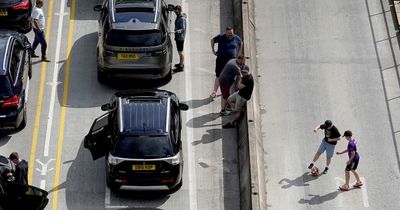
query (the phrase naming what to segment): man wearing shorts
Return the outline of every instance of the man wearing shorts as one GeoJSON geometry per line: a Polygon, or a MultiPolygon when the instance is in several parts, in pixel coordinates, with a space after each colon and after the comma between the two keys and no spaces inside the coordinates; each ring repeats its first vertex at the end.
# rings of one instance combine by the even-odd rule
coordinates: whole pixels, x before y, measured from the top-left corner
{"type": "Polygon", "coordinates": [[[313,161],[308,167],[310,170],[314,165],[314,164],[319,158],[321,154],[325,151],[326,151],[326,165],[323,174],[325,174],[328,172],[330,163],[334,153],[334,150],[338,140],[340,140],[341,135],[337,128],[334,126],[331,120],[326,120],[323,125],[319,125],[314,128],[314,132],[317,132],[319,129],[324,130],[325,137],[323,139],[315,155],[314,156],[313,161]]]}
{"type": "Polygon", "coordinates": [[[216,97],[216,92],[218,88],[219,84],[219,78],[222,71],[228,61],[232,59],[237,57],[240,53],[243,47],[243,43],[239,36],[235,35],[232,27],[227,27],[225,33],[220,34],[216,36],[211,39],[211,46],[213,54],[217,56],[216,61],[215,67],[215,71],[216,77],[214,85],[214,89],[210,95],[212,98],[216,97]],[[216,42],[218,45],[218,51],[215,50],[215,46],[216,42]]]}
{"type": "Polygon", "coordinates": [[[353,186],[353,187],[360,188],[363,184],[360,179],[358,174],[356,171],[359,161],[360,157],[357,151],[357,144],[355,140],[352,136],[352,132],[350,130],[346,130],[343,135],[348,142],[347,149],[341,152],[337,152],[336,154],[338,155],[343,154],[347,152],[348,154],[349,159],[346,163],[345,174],[345,184],[339,186],[339,189],[343,191],[348,191],[349,189],[350,171],[353,173],[357,181],[356,182],[353,186]]]}
{"type": "Polygon", "coordinates": [[[184,55],[183,53],[185,36],[186,32],[186,18],[183,12],[182,13],[182,8],[179,4],[175,6],[175,11],[174,11],[177,17],[176,16],[175,25],[175,37],[176,45],[179,56],[179,63],[175,65],[175,70],[176,72],[183,71],[184,69],[184,55]]]}
{"type": "Polygon", "coordinates": [[[236,76],[240,75],[240,71],[245,68],[249,69],[248,68],[245,64],[245,60],[243,56],[239,56],[235,59],[232,59],[227,63],[222,71],[220,76],[218,80],[219,80],[220,87],[222,95],[221,104],[221,110],[220,115],[226,115],[230,113],[226,110],[228,104],[227,100],[230,95],[230,91],[231,87],[235,80],[236,76]]]}
{"type": "Polygon", "coordinates": [[[240,119],[242,112],[244,112],[246,102],[250,99],[253,91],[254,85],[254,80],[251,74],[250,73],[249,69],[245,68],[241,70],[241,76],[239,80],[238,87],[239,90],[234,93],[230,96],[228,98],[228,102],[231,106],[232,107],[235,114],[232,120],[223,126],[223,128],[234,128],[236,122],[240,119]]]}

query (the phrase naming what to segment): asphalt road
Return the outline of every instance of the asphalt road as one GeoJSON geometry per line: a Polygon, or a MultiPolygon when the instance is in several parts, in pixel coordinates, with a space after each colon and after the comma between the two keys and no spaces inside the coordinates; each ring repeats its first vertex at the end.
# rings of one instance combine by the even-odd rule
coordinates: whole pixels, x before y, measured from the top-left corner
{"type": "MultiPolygon", "coordinates": [[[[167,1],[167,3],[182,4],[184,12],[188,13],[189,30],[185,45],[186,63],[184,72],[174,74],[171,81],[161,81],[154,83],[142,83],[130,80],[114,80],[104,85],[98,82],[96,76],[97,14],[92,10],[93,6],[102,2],[98,0],[86,0],[82,1],[70,0],[50,0],[45,3],[44,11],[47,16],[48,59],[51,63],[42,63],[34,58],[33,77],[30,83],[28,110],[28,124],[22,131],[10,134],[3,134],[0,138],[0,154],[7,155],[13,151],[18,151],[23,158],[30,162],[29,182],[48,191],[50,200],[47,209],[71,209],[75,210],[102,209],[176,209],[189,210],[222,209],[232,210],[239,209],[239,188],[235,129],[221,130],[221,123],[229,120],[218,116],[220,108],[220,99],[210,100],[209,96],[214,82],[214,59],[210,47],[210,39],[232,23],[231,1],[227,0],[181,1],[167,1]],[[87,133],[94,119],[102,114],[100,106],[108,101],[111,95],[117,90],[139,87],[155,86],[175,92],[191,109],[183,115],[184,162],[185,160],[183,186],[178,192],[168,195],[161,195],[155,192],[137,192],[125,189],[118,193],[109,192],[105,182],[104,158],[93,162],[90,154],[83,146],[83,138],[87,133]]],[[[174,48],[174,63],[177,63],[177,54],[174,48]]],[[[29,33],[30,41],[34,34],[29,33]]],[[[36,54],[41,54],[38,47],[36,54]]]]}
{"type": "MultiPolygon", "coordinates": [[[[387,1],[373,0],[358,0],[352,1],[342,0],[332,1],[322,0],[280,1],[276,0],[268,1],[256,0],[256,29],[261,108],[262,108],[262,124],[268,209],[399,209],[400,203],[398,196],[400,192],[399,165],[400,97],[399,80],[398,76],[399,50],[393,29],[393,24],[387,1]],[[334,156],[328,174],[317,177],[309,176],[307,167],[318,147],[324,132],[313,133],[314,127],[330,118],[342,133],[348,129],[352,130],[358,142],[358,147],[361,158],[358,170],[365,183],[364,187],[346,192],[338,192],[338,186],[343,183],[345,163],[348,155],[334,156]]],[[[336,152],[346,149],[346,140],[342,139],[336,147],[336,152]]],[[[325,165],[325,154],[316,164],[322,170],[325,165]]],[[[351,184],[356,181],[351,176],[351,184]]]]}

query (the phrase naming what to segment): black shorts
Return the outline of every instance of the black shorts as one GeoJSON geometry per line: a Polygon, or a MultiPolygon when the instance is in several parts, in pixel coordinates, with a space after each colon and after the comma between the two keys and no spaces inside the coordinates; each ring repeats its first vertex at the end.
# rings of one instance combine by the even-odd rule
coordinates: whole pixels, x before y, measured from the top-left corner
{"type": "Polygon", "coordinates": [[[359,160],[355,161],[352,161],[350,164],[346,165],[345,171],[346,170],[347,171],[356,170],[359,162],[359,160]]]}
{"type": "Polygon", "coordinates": [[[175,40],[176,42],[177,51],[180,52],[182,52],[184,48],[184,41],[175,40]]]}
{"type": "Polygon", "coordinates": [[[216,77],[219,77],[221,73],[227,62],[231,59],[233,58],[220,58],[218,57],[217,56],[215,69],[216,77]]]}

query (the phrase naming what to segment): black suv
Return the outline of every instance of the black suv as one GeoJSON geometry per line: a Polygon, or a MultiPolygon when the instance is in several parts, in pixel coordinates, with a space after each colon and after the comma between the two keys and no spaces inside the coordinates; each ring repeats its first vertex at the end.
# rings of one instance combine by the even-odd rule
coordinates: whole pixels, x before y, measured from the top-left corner
{"type": "Polygon", "coordinates": [[[27,106],[26,106],[28,95],[29,79],[32,75],[31,64],[31,58],[30,51],[31,47],[28,40],[25,35],[16,32],[5,30],[0,30],[0,130],[7,130],[21,128],[25,126],[27,118],[26,113],[27,106]]]}
{"type": "Polygon", "coordinates": [[[187,104],[180,103],[177,97],[174,93],[163,90],[134,90],[132,91],[119,92],[114,95],[109,103],[102,106],[102,110],[108,112],[95,120],[89,132],[84,141],[84,147],[90,150],[94,160],[106,156],[106,163],[107,185],[113,190],[117,190],[121,185],[140,186],[148,186],[164,188],[166,187],[171,191],[175,191],[181,187],[182,183],[183,160],[181,134],[181,110],[188,110],[187,104]]]}
{"type": "Polygon", "coordinates": [[[32,21],[31,14],[33,6],[32,0],[0,0],[0,28],[4,28],[8,29],[15,30],[22,33],[28,33],[32,28],[32,21]]]}
{"type": "Polygon", "coordinates": [[[48,197],[47,199],[48,192],[39,188],[29,185],[24,185],[16,183],[6,175],[12,170],[11,162],[4,156],[0,155],[0,210],[11,210],[28,209],[43,210],[46,206],[48,202],[48,197]]]}
{"type": "Polygon", "coordinates": [[[94,11],[100,11],[97,51],[98,75],[98,80],[103,83],[109,74],[142,79],[159,79],[171,74],[172,52],[172,45],[170,36],[168,32],[169,24],[169,12],[174,6],[165,4],[164,0],[104,0],[103,4],[94,7],[94,11]]]}

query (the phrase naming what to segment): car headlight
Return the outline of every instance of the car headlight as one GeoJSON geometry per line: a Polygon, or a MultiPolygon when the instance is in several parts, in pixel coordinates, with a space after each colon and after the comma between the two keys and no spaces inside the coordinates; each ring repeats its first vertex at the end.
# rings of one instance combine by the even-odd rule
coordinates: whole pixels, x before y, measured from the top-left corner
{"type": "Polygon", "coordinates": [[[179,153],[171,158],[171,163],[172,165],[176,165],[180,164],[181,160],[180,152],[177,152],[179,153]]]}
{"type": "Polygon", "coordinates": [[[116,158],[110,154],[108,156],[108,163],[111,165],[116,165],[118,163],[117,158],[116,158]]]}

